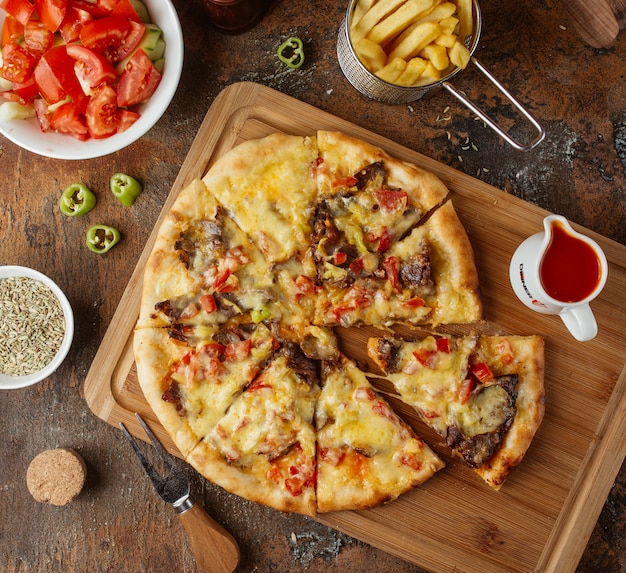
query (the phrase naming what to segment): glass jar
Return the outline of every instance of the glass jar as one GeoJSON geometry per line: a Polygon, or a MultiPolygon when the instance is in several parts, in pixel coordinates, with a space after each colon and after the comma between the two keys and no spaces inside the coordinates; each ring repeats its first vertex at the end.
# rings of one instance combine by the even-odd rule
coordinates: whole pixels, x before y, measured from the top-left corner
{"type": "Polygon", "coordinates": [[[210,22],[215,28],[221,32],[229,34],[240,34],[252,28],[259,22],[263,15],[264,9],[264,0],[203,0],[204,8],[210,22]]]}

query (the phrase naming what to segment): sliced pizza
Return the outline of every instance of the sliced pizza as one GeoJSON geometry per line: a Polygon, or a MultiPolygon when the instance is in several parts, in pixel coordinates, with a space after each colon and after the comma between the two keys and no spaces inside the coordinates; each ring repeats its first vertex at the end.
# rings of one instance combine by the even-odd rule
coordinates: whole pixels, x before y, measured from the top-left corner
{"type": "Polygon", "coordinates": [[[262,139],[243,142],[219,158],[202,180],[239,225],[250,237],[271,262],[285,261],[307,246],[310,229],[309,222],[316,202],[317,190],[315,171],[318,153],[315,137],[305,137],[276,133],[262,139]]]}
{"type": "Polygon", "coordinates": [[[208,434],[187,456],[187,460],[206,477],[231,492],[279,510],[314,515],[316,510],[315,485],[316,436],[313,422],[315,405],[319,392],[318,377],[315,364],[304,356],[296,346],[288,344],[281,348],[267,366],[250,382],[208,434]]]}
{"type": "Polygon", "coordinates": [[[178,197],[163,223],[146,266],[138,327],[206,324],[221,324],[233,316],[265,308],[275,297],[268,263],[261,253],[228,215],[200,180],[194,180],[178,197]]]}
{"type": "Polygon", "coordinates": [[[175,324],[170,328],[139,328],[134,333],[134,349],[139,383],[148,402],[182,454],[186,455],[211,431],[246,385],[252,382],[280,345],[265,324],[241,323],[231,321],[226,329],[211,325],[180,326],[175,324]]]}
{"type": "Polygon", "coordinates": [[[425,422],[442,436],[454,454],[460,457],[471,467],[494,489],[499,489],[512,469],[521,462],[542,420],[544,411],[543,359],[543,338],[536,336],[516,336],[444,337],[436,338],[431,336],[419,341],[408,341],[392,338],[372,338],[368,340],[368,354],[391,381],[405,403],[415,408],[425,422]]]}
{"type": "Polygon", "coordinates": [[[437,471],[443,467],[443,463],[398,415],[393,411],[389,405],[373,388],[361,370],[351,361],[344,357],[337,361],[323,363],[323,387],[316,407],[317,445],[317,504],[319,512],[369,508],[394,499],[426,481],[437,471]]]}
{"type": "MultiPolygon", "coordinates": [[[[544,371],[545,367],[544,350],[544,339],[539,336],[481,336],[476,351],[471,358],[471,370],[480,382],[472,392],[472,396],[480,402],[486,403],[490,396],[479,397],[484,388],[495,385],[501,386],[510,397],[514,394],[508,390],[508,385],[515,385],[515,414],[509,428],[494,455],[474,469],[493,489],[499,489],[512,469],[520,464],[542,422],[545,411],[544,371]],[[481,372],[482,381],[476,374],[481,372]],[[489,369],[484,370],[484,364],[489,369]]],[[[478,430],[480,423],[469,419],[469,435],[480,436],[478,430]]],[[[467,445],[470,451],[480,445],[480,437],[475,441],[470,440],[467,445]]]]}
{"type": "Polygon", "coordinates": [[[390,298],[390,315],[399,323],[438,325],[456,323],[472,323],[483,319],[483,309],[473,251],[466,232],[457,215],[452,203],[448,201],[439,208],[421,225],[413,229],[410,235],[390,247],[384,265],[387,279],[393,288],[393,294],[390,298]],[[424,317],[425,310],[429,311],[424,317]]]}
{"type": "Polygon", "coordinates": [[[340,216],[346,220],[339,225],[331,212],[325,212],[323,218],[315,221],[312,250],[316,271],[317,296],[314,322],[318,324],[346,326],[361,324],[386,327],[393,324],[432,325],[473,322],[482,319],[482,306],[472,248],[452,205],[449,201],[435,211],[425,222],[408,228],[405,233],[389,237],[384,244],[364,241],[370,227],[361,227],[360,218],[349,212],[340,216]]]}

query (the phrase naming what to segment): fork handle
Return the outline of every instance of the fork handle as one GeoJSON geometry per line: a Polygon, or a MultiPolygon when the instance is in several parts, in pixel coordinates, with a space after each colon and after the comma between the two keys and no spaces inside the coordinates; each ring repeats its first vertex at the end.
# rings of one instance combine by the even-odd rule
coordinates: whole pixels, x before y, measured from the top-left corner
{"type": "Polygon", "coordinates": [[[240,554],[238,544],[228,531],[208,515],[200,505],[192,504],[189,508],[178,514],[186,533],[199,570],[205,573],[232,573],[238,565],[240,554]]]}

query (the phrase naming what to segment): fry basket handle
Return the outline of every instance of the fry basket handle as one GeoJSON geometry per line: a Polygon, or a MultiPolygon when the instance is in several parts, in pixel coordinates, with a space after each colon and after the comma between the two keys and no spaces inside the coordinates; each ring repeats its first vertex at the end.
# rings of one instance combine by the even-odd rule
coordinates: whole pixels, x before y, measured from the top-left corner
{"type": "Polygon", "coordinates": [[[521,151],[529,151],[539,144],[545,138],[545,133],[543,128],[531,114],[513,96],[476,58],[472,57],[471,61],[498,89],[519,111],[519,112],[529,120],[539,133],[534,140],[527,144],[522,144],[515,140],[461,92],[448,82],[444,82],[443,86],[453,95],[489,126],[512,146],[521,151]]]}

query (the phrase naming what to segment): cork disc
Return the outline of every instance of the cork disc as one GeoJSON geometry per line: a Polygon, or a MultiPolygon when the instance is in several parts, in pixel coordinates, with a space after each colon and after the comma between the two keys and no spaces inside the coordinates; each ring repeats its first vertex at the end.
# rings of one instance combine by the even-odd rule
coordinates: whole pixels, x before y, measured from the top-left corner
{"type": "Polygon", "coordinates": [[[65,505],[74,499],[82,490],[86,476],[86,465],[82,457],[72,449],[66,448],[59,448],[43,451],[34,458],[28,468],[26,478],[28,490],[36,501],[57,506],[65,505]]]}

